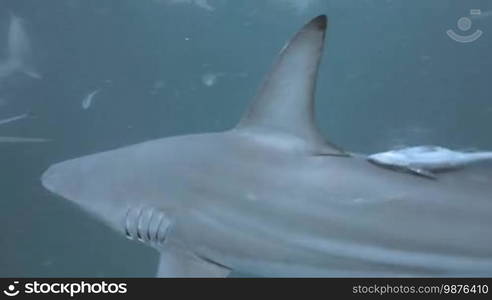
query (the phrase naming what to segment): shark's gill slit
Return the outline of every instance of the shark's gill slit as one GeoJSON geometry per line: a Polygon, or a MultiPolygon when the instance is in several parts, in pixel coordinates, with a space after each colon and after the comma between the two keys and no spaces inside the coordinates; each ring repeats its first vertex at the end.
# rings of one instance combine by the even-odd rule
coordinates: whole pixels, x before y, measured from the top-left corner
{"type": "Polygon", "coordinates": [[[164,215],[162,215],[162,217],[157,228],[156,233],[156,239],[157,243],[162,243],[165,239],[169,225],[170,225],[168,221],[164,215]]]}
{"type": "Polygon", "coordinates": [[[128,221],[129,217],[129,211],[127,211],[127,213],[125,217],[125,227],[124,225],[125,232],[125,236],[129,239],[131,239],[132,238],[130,233],[129,230],[129,225],[128,221]]]}
{"type": "Polygon", "coordinates": [[[152,231],[152,220],[155,214],[154,213],[154,209],[151,209],[149,213],[150,214],[148,224],[148,229],[146,233],[146,240],[148,241],[152,241],[151,235],[152,231]]]}
{"type": "Polygon", "coordinates": [[[164,219],[164,218],[163,214],[158,214],[158,217],[153,219],[155,220],[154,225],[149,231],[151,238],[151,240],[158,241],[158,235],[160,226],[161,226],[164,219]]]}
{"type": "Polygon", "coordinates": [[[137,224],[137,228],[136,233],[137,231],[137,237],[138,241],[143,242],[144,242],[144,240],[143,236],[145,236],[145,234],[143,234],[144,229],[145,230],[143,222],[145,221],[144,216],[145,216],[144,211],[143,209],[140,209],[136,224],[137,224]]]}
{"type": "Polygon", "coordinates": [[[153,208],[134,207],[129,209],[128,210],[125,217],[124,227],[125,234],[127,238],[132,240],[136,239],[143,243],[148,243],[152,245],[157,246],[165,240],[167,229],[169,225],[165,214],[160,210],[153,208]]]}
{"type": "Polygon", "coordinates": [[[125,234],[128,239],[133,239],[133,235],[134,236],[131,231],[131,221],[132,219],[131,214],[133,210],[132,209],[128,209],[125,218],[125,234]]]}

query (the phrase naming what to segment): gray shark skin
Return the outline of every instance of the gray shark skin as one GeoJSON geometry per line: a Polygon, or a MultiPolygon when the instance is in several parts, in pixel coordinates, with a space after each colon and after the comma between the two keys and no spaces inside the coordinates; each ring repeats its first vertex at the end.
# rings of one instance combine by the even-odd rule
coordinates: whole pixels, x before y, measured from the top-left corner
{"type": "Polygon", "coordinates": [[[319,62],[323,49],[327,21],[325,16],[319,16],[306,24],[282,50],[276,63],[238,126],[228,131],[163,138],[70,160],[51,166],[42,176],[42,183],[48,190],[73,202],[90,215],[106,224],[121,234],[155,248],[161,255],[157,276],[175,277],[188,276],[227,276],[231,270],[261,276],[486,276],[492,274],[492,165],[482,164],[442,175],[438,182],[381,168],[363,159],[348,155],[325,140],[315,125],[313,110],[315,85],[319,62]]]}

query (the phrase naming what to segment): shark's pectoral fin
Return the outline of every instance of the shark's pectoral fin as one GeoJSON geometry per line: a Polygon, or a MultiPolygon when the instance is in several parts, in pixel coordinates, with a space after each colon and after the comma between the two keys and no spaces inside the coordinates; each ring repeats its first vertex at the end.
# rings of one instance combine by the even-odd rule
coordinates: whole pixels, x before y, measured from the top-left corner
{"type": "Polygon", "coordinates": [[[167,244],[162,248],[158,267],[156,277],[227,277],[231,271],[231,270],[210,260],[200,257],[188,251],[176,246],[167,244]]]}
{"type": "Polygon", "coordinates": [[[314,107],[314,98],[317,75],[324,43],[327,21],[326,16],[322,15],[315,18],[305,25],[287,44],[282,50],[277,61],[263,83],[252,104],[246,112],[236,129],[265,136],[270,134],[287,138],[291,137],[295,144],[300,144],[296,141],[302,141],[302,149],[311,154],[332,155],[346,154],[337,147],[327,142],[316,125],[314,107]]]}

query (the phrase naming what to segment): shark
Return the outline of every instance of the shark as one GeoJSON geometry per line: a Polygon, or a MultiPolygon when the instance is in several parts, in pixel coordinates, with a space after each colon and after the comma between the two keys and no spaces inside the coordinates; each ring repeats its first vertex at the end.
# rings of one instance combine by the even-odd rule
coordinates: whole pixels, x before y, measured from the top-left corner
{"type": "Polygon", "coordinates": [[[329,141],[318,127],[315,118],[315,93],[318,70],[324,47],[328,21],[326,15],[321,15],[307,22],[285,45],[238,124],[225,131],[166,137],[72,159],[51,165],[41,176],[42,185],[50,192],[72,203],[93,220],[113,229],[115,233],[155,249],[159,256],[156,277],[226,277],[235,272],[263,277],[388,276],[492,276],[492,165],[482,164],[444,174],[436,181],[380,167],[349,153],[329,141]]]}
{"type": "Polygon", "coordinates": [[[14,74],[19,72],[35,79],[41,79],[41,75],[31,66],[32,54],[31,44],[25,28],[25,21],[10,11],[10,18],[7,37],[7,50],[6,48],[7,56],[0,64],[0,82],[4,79],[14,74]]]}

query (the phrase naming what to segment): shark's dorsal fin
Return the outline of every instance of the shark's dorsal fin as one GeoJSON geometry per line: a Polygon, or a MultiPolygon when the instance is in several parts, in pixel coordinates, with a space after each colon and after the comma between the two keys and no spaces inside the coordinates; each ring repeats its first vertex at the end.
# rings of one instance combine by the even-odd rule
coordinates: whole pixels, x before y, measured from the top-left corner
{"type": "Polygon", "coordinates": [[[258,93],[238,125],[236,129],[263,134],[280,133],[284,136],[291,136],[295,140],[302,140],[305,148],[310,154],[331,155],[345,155],[345,153],[333,145],[329,144],[320,132],[315,121],[314,98],[318,70],[323,48],[327,23],[327,19],[324,14],[313,19],[302,28],[286,45],[281,51],[273,68],[264,81],[258,93]]]}

